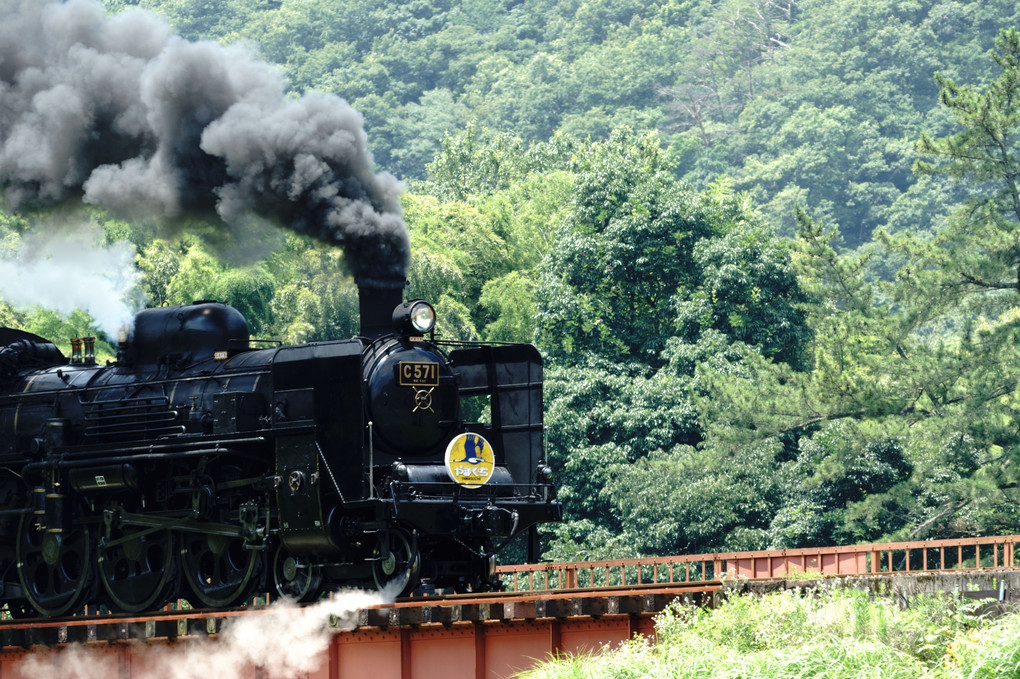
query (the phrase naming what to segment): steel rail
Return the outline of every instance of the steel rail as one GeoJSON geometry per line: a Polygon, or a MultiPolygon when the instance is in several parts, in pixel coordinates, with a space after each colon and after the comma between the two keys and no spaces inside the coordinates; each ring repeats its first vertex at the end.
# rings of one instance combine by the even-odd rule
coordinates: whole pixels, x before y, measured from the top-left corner
{"type": "MultiPolygon", "coordinates": [[[[648,583],[638,586],[603,587],[540,592],[495,592],[403,597],[391,603],[383,603],[366,607],[366,611],[383,611],[429,607],[478,606],[489,605],[520,605],[533,604],[538,601],[569,600],[573,599],[654,595],[670,595],[681,596],[687,593],[721,591],[724,585],[723,581],[703,581],[694,583],[674,583],[667,585],[648,583]]],[[[266,600],[260,596],[249,605],[224,609],[166,609],[149,613],[87,613],[59,618],[33,619],[0,619],[0,630],[39,629],[110,625],[135,625],[156,622],[165,622],[218,620],[253,614],[269,613],[272,609],[271,604],[257,603],[266,600]]],[[[307,608],[316,604],[312,602],[300,605],[307,608]]]]}

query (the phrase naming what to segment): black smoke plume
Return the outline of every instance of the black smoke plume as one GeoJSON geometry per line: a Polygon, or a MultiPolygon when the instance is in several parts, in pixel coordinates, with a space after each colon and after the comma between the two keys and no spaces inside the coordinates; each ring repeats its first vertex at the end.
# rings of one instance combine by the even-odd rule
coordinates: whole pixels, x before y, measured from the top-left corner
{"type": "Polygon", "coordinates": [[[110,17],[96,0],[0,0],[0,188],[10,209],[35,208],[76,201],[99,205],[120,216],[205,217],[214,213],[227,224],[240,224],[254,215],[343,247],[353,274],[365,278],[403,278],[410,247],[399,203],[400,184],[388,173],[374,173],[360,114],[337,96],[315,93],[289,99],[281,72],[240,47],[182,40],[154,15],[135,9],[110,17]]]}

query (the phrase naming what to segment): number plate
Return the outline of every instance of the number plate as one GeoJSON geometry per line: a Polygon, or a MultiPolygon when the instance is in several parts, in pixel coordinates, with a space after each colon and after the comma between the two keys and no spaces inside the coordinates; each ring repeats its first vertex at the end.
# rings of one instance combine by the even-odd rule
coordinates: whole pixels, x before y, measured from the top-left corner
{"type": "Polygon", "coordinates": [[[425,387],[435,387],[439,385],[439,378],[438,363],[430,362],[399,362],[398,366],[399,384],[402,386],[425,387]]]}

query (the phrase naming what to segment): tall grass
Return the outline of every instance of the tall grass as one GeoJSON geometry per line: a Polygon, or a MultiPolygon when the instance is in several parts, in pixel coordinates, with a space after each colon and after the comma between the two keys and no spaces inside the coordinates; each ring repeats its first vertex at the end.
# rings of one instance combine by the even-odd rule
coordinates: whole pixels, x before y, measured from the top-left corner
{"type": "Polygon", "coordinates": [[[542,665],[523,675],[528,679],[657,677],[683,679],[688,677],[740,679],[847,678],[1020,678],[1020,615],[1013,614],[991,621],[974,616],[974,604],[958,597],[916,597],[902,608],[889,598],[863,591],[836,587],[809,593],[791,591],[764,596],[734,595],[713,611],[675,603],[656,618],[656,644],[640,638],[599,654],[563,658],[542,665]]]}

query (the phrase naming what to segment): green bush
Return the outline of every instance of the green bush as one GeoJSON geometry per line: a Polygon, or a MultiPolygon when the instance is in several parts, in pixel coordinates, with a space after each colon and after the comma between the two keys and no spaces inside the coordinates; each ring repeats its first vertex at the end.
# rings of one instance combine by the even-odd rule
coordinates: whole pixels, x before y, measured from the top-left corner
{"type": "Polygon", "coordinates": [[[1015,614],[990,622],[974,615],[975,603],[957,596],[916,597],[899,607],[897,600],[865,591],[834,587],[814,592],[789,591],[765,596],[733,595],[715,610],[700,609],[688,604],[674,603],[656,618],[656,644],[640,637],[596,655],[569,656],[545,663],[522,675],[529,679],[655,677],[671,678],[794,679],[881,677],[885,678],[1020,677],[1020,618],[1015,614]]]}

